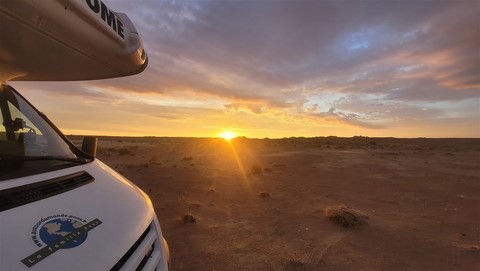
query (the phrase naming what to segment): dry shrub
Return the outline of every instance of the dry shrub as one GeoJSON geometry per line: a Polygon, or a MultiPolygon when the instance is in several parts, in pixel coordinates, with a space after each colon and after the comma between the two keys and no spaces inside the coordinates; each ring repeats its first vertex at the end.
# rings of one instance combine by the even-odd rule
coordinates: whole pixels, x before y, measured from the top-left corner
{"type": "Polygon", "coordinates": [[[129,149],[125,147],[121,147],[123,148],[119,148],[117,151],[119,155],[133,155],[133,154],[132,150],[129,149]]]}
{"type": "Polygon", "coordinates": [[[267,192],[262,192],[258,194],[260,195],[259,196],[262,198],[269,198],[272,196],[267,192]]]}
{"type": "Polygon", "coordinates": [[[259,175],[263,173],[263,171],[262,167],[261,167],[257,165],[253,165],[250,170],[250,173],[254,175],[259,175]]]}
{"type": "Polygon", "coordinates": [[[288,261],[284,269],[286,271],[306,271],[307,269],[306,265],[305,263],[301,261],[296,259],[293,259],[288,261]]]}
{"type": "Polygon", "coordinates": [[[182,219],[184,223],[195,223],[196,219],[192,214],[187,213],[186,215],[185,213],[182,219]]]}
{"type": "Polygon", "coordinates": [[[351,228],[367,224],[368,217],[360,212],[347,207],[342,205],[338,206],[332,206],[326,209],[325,213],[328,219],[337,224],[345,228],[351,228]]]}

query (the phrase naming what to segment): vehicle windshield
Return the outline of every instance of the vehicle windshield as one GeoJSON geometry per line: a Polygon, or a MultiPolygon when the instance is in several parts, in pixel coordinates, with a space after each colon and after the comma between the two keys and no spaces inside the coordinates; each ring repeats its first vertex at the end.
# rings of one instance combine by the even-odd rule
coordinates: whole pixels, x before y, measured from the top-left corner
{"type": "Polygon", "coordinates": [[[0,85],[0,124],[0,166],[0,180],[27,175],[34,173],[38,173],[75,165],[79,163],[86,162],[86,159],[79,157],[72,151],[71,147],[41,115],[27,102],[8,85],[0,85]]]}

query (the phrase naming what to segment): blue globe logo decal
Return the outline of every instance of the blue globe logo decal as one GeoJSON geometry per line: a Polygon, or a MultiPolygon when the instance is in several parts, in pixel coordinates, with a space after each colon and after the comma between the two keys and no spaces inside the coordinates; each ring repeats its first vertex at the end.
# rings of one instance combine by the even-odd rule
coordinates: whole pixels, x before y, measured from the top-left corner
{"type": "Polygon", "coordinates": [[[30,233],[33,242],[39,249],[20,261],[27,267],[31,267],[41,261],[58,251],[57,250],[74,248],[80,245],[86,241],[89,232],[103,223],[97,218],[96,218],[88,222],[88,221],[77,216],[65,214],[56,214],[43,218],[34,225],[30,233]]]}
{"type": "MultiPolygon", "coordinates": [[[[50,220],[43,224],[40,228],[38,234],[41,241],[47,245],[51,245],[59,241],[64,237],[69,234],[73,232],[78,228],[82,227],[84,224],[79,221],[73,219],[67,218],[57,218],[59,219],[50,220]]],[[[73,240],[65,244],[60,248],[67,249],[76,247],[82,244],[87,238],[88,232],[84,231],[73,240]]]]}

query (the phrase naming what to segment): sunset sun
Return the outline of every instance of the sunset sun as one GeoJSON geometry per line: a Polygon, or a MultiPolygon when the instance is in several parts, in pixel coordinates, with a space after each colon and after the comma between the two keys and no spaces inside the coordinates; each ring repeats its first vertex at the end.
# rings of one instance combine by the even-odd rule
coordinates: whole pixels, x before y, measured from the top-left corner
{"type": "Polygon", "coordinates": [[[221,133],[220,136],[221,137],[226,140],[229,141],[234,138],[238,136],[238,134],[234,132],[230,131],[225,131],[221,133]]]}

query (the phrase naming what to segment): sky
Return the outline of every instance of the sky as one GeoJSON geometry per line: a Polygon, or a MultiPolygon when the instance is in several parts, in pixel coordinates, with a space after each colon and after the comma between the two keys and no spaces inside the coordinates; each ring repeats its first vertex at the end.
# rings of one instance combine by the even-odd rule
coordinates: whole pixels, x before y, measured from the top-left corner
{"type": "Polygon", "coordinates": [[[142,37],[149,59],[149,65],[143,73],[133,76],[107,80],[47,83],[29,82],[10,82],[13,86],[49,117],[66,134],[97,135],[215,137],[227,129],[245,137],[265,138],[328,136],[415,137],[480,137],[480,1],[409,0],[269,1],[252,0],[238,1],[196,1],[112,0],[104,1],[113,10],[127,13],[142,37]]]}

